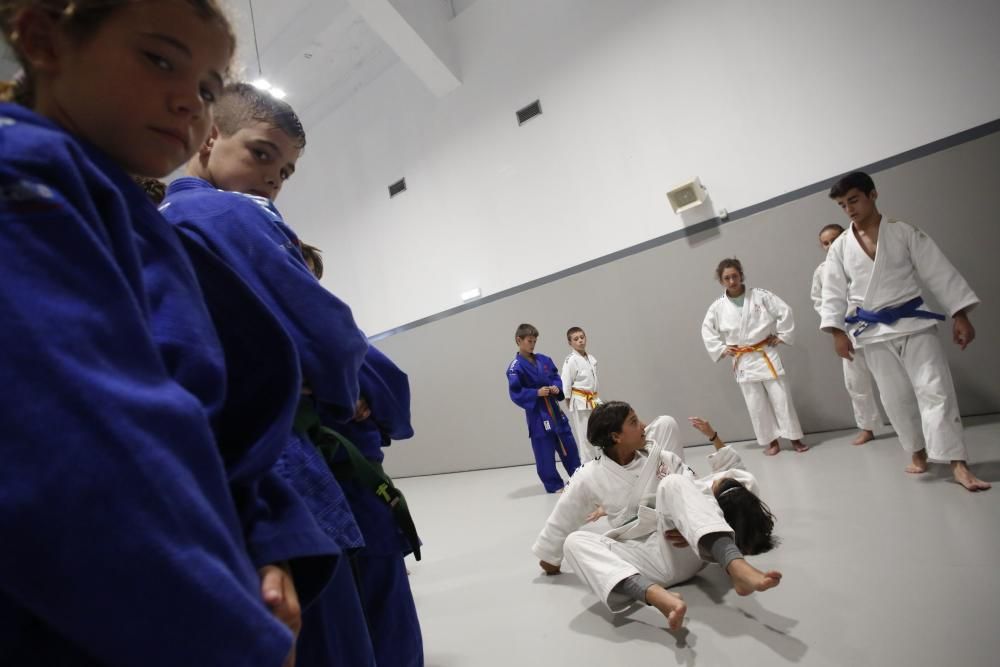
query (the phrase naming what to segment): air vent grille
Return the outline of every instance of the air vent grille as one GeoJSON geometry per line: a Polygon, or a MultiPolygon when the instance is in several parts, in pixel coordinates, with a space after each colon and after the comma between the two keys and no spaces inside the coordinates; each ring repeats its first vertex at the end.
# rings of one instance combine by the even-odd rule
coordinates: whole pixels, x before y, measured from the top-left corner
{"type": "Polygon", "coordinates": [[[390,198],[394,197],[399,194],[407,190],[405,179],[404,177],[396,182],[391,184],[388,186],[389,194],[390,198]]]}
{"type": "Polygon", "coordinates": [[[537,116],[542,114],[542,110],[538,99],[530,104],[521,109],[516,112],[519,126],[520,125],[537,116]]]}

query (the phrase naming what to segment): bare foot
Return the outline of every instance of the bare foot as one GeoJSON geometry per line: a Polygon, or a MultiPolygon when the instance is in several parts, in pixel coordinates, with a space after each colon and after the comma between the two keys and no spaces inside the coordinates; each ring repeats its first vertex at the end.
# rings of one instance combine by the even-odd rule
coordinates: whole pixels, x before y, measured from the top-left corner
{"type": "Polygon", "coordinates": [[[674,631],[680,629],[688,607],[679,594],[672,593],[660,586],[655,584],[646,589],[646,602],[659,610],[667,619],[669,630],[674,631]]]}
{"type": "Polygon", "coordinates": [[[852,443],[853,445],[858,446],[863,445],[868,442],[874,439],[874,433],[870,430],[861,430],[855,439],[852,443]]]}
{"type": "Polygon", "coordinates": [[[727,569],[727,573],[730,577],[737,593],[741,596],[746,596],[756,592],[761,592],[777,586],[783,575],[777,571],[762,572],[751,565],[744,559],[736,559],[730,563],[727,569]]]}
{"type": "Polygon", "coordinates": [[[926,450],[923,449],[911,455],[911,464],[904,470],[908,473],[913,474],[921,474],[927,471],[928,467],[926,450]]]}
{"type": "Polygon", "coordinates": [[[809,446],[804,443],[800,440],[793,440],[791,442],[795,451],[798,453],[801,453],[809,450],[809,446]]]}
{"type": "Polygon", "coordinates": [[[780,447],[778,440],[773,440],[763,452],[765,456],[773,456],[779,453],[780,447]]]}
{"type": "Polygon", "coordinates": [[[987,490],[991,488],[991,484],[979,479],[973,474],[964,461],[952,461],[953,474],[956,481],[970,491],[974,492],[987,490]]]}

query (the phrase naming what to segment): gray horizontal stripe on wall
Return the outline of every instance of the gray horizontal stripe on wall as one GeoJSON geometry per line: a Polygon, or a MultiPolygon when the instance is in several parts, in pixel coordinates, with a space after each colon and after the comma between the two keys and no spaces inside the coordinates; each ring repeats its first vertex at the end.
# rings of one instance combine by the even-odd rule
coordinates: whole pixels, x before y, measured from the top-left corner
{"type": "MultiPolygon", "coordinates": [[[[686,238],[820,192],[826,192],[835,178],[842,174],[837,174],[827,179],[808,185],[736,211],[729,212],[727,220],[714,218],[692,225],[528,282],[485,296],[472,302],[460,305],[370,336],[368,340],[375,342],[526,291],[662,245],[686,238]]],[[[875,173],[940,152],[1000,131],[1000,118],[867,165],[860,166],[855,169],[875,173]]]]}

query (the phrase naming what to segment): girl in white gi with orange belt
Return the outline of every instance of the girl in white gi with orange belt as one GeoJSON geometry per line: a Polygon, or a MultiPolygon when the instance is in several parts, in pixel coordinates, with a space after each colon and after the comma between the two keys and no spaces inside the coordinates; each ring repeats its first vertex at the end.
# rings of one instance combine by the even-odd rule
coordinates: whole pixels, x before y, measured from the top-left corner
{"type": "Polygon", "coordinates": [[[777,348],[780,343],[791,344],[794,327],[792,311],[786,303],[769,291],[759,288],[746,288],[742,264],[735,258],[721,260],[716,270],[716,277],[725,288],[724,294],[710,305],[702,325],[702,335],[705,346],[713,361],[731,357],[733,373],[745,399],[758,443],[766,446],[765,455],[775,455],[780,451],[779,436],[790,440],[796,452],[808,451],[808,446],[801,441],[803,433],[784,378],[784,371],[777,348]]]}

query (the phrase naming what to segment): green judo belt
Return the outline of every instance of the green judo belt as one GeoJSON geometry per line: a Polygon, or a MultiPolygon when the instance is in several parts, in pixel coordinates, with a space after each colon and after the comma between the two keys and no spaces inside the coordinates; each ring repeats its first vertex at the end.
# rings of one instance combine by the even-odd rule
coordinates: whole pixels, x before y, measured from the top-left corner
{"type": "Polygon", "coordinates": [[[348,478],[357,480],[363,487],[369,490],[389,507],[396,521],[410,545],[416,560],[421,559],[419,538],[404,496],[394,485],[391,479],[384,471],[380,463],[366,459],[353,443],[337,432],[323,425],[312,401],[304,398],[300,401],[294,424],[295,431],[307,437],[322,455],[333,473],[340,480],[348,478]],[[341,463],[334,460],[335,454],[342,448],[349,460],[341,463]]]}

